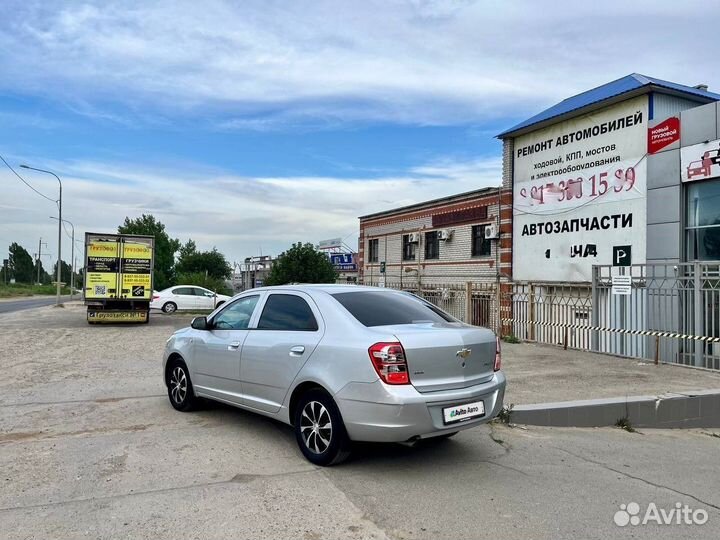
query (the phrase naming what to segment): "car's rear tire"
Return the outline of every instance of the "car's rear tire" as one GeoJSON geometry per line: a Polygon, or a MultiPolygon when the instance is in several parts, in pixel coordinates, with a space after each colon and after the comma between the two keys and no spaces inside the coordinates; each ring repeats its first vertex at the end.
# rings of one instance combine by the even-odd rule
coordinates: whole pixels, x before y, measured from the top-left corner
{"type": "Polygon", "coordinates": [[[339,410],[333,399],[324,391],[320,389],[312,389],[301,396],[295,408],[294,425],[297,442],[304,456],[312,463],[321,466],[327,466],[340,463],[349,457],[351,450],[351,445],[339,410]]]}
{"type": "Polygon", "coordinates": [[[182,360],[177,359],[172,361],[167,373],[167,382],[168,396],[172,406],[177,410],[183,412],[187,412],[191,411],[197,407],[198,399],[194,394],[194,391],[187,366],[182,360]]]}
{"type": "Polygon", "coordinates": [[[177,309],[177,305],[173,302],[166,302],[162,307],[162,311],[167,314],[170,314],[174,313],[177,309]]]}
{"type": "Polygon", "coordinates": [[[221,301],[217,303],[215,307],[218,308],[224,304],[225,302],[223,301],[221,301]]]}

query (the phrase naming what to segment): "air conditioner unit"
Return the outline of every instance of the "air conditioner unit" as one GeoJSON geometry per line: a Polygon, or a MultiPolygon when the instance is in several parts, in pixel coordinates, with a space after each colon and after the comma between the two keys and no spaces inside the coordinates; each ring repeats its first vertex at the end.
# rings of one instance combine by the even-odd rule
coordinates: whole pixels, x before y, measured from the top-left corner
{"type": "Polygon", "coordinates": [[[446,241],[450,240],[452,236],[454,231],[452,230],[444,229],[438,231],[438,239],[441,240],[446,241]]]}
{"type": "Polygon", "coordinates": [[[407,240],[411,243],[418,243],[419,241],[420,236],[419,233],[412,233],[407,236],[409,236],[409,240],[407,240]]]}
{"type": "Polygon", "coordinates": [[[497,239],[498,237],[498,233],[497,226],[494,224],[490,224],[485,227],[484,231],[485,235],[485,239],[497,239]]]}

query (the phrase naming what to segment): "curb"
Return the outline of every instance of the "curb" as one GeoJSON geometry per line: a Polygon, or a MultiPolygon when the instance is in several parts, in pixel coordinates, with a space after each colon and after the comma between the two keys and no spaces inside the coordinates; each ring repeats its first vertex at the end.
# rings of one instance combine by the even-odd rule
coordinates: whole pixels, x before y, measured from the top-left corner
{"type": "Polygon", "coordinates": [[[720,389],[686,392],[670,393],[654,396],[636,396],[630,397],[572,401],[515,406],[511,413],[511,423],[545,426],[568,427],[596,427],[615,426],[618,420],[626,418],[631,426],[641,428],[720,428],[720,389]]]}

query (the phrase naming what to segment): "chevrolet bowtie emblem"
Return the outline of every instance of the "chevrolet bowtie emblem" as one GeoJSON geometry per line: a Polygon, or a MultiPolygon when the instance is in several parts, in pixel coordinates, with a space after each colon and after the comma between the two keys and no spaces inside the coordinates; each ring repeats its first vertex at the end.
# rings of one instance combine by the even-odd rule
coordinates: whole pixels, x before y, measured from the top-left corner
{"type": "Polygon", "coordinates": [[[456,352],[456,356],[460,357],[464,359],[465,359],[471,355],[472,350],[468,348],[464,348],[456,352]]]}

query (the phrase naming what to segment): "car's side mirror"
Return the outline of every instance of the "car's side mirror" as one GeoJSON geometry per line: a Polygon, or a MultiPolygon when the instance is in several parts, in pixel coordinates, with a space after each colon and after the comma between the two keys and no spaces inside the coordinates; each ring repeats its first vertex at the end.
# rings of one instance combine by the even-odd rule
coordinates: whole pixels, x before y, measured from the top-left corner
{"type": "Polygon", "coordinates": [[[191,328],[199,330],[210,330],[210,325],[208,322],[207,317],[202,316],[200,317],[195,317],[191,322],[191,328]]]}

